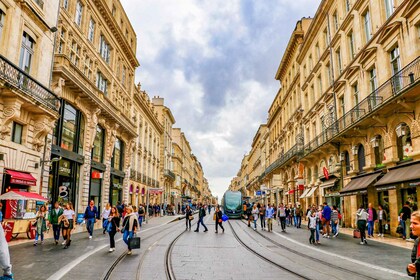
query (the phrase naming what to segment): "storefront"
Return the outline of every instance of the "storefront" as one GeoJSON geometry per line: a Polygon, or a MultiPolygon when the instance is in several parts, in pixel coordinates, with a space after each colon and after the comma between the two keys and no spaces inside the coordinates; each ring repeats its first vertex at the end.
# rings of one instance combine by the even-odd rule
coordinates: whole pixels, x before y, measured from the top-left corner
{"type": "Polygon", "coordinates": [[[102,195],[103,175],[104,170],[94,169],[96,168],[91,168],[90,184],[89,193],[89,201],[92,200],[94,201],[95,205],[97,205],[100,210],[105,206],[103,205],[102,204],[102,198],[101,200],[102,195]]]}
{"type": "Polygon", "coordinates": [[[340,204],[341,199],[339,191],[338,192],[339,179],[334,177],[334,178],[324,181],[319,187],[322,193],[321,195],[324,199],[323,203],[324,202],[328,202],[327,203],[330,207],[335,206],[340,207],[341,202],[340,204]]]}

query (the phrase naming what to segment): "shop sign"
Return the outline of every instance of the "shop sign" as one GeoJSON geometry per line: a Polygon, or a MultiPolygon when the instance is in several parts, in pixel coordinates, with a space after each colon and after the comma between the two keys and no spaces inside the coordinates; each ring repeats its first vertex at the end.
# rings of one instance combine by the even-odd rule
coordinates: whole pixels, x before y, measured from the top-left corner
{"type": "Polygon", "coordinates": [[[326,180],[330,179],[329,178],[329,174],[328,170],[324,165],[323,169],[323,173],[325,177],[326,180]]]}
{"type": "Polygon", "coordinates": [[[10,181],[10,183],[15,184],[21,185],[34,186],[36,185],[36,182],[34,181],[30,181],[22,179],[16,178],[11,178],[10,181]]]}
{"type": "Polygon", "coordinates": [[[259,190],[254,193],[256,194],[254,195],[261,196],[262,191],[260,190],[259,190]]]}
{"type": "Polygon", "coordinates": [[[389,186],[381,187],[377,188],[377,190],[378,192],[383,191],[394,189],[396,189],[396,187],[394,184],[393,186],[389,186]]]}
{"type": "Polygon", "coordinates": [[[100,179],[102,178],[102,174],[104,174],[98,171],[94,170],[93,170],[91,174],[91,178],[94,179],[100,179]]]}
{"type": "Polygon", "coordinates": [[[340,196],[340,193],[336,192],[332,193],[329,193],[325,194],[325,197],[335,197],[340,196]]]}
{"type": "Polygon", "coordinates": [[[293,194],[295,191],[293,188],[291,191],[290,189],[288,193],[290,194],[293,194]]]}
{"type": "Polygon", "coordinates": [[[409,183],[410,188],[411,187],[415,187],[420,186],[420,180],[419,182],[415,182],[409,183]]]}

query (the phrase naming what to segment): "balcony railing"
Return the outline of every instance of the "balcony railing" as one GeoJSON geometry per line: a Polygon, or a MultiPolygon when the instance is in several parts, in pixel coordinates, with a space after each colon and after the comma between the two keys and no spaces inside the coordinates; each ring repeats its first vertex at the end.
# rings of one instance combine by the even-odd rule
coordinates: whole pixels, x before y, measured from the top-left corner
{"type": "Polygon", "coordinates": [[[143,174],[142,181],[145,185],[147,182],[147,177],[144,175],[143,174]]]}
{"type": "Polygon", "coordinates": [[[32,98],[36,100],[37,103],[50,109],[56,112],[60,111],[59,110],[60,99],[50,90],[34,79],[29,75],[23,71],[7,59],[4,56],[0,55],[0,79],[2,79],[14,87],[20,90],[32,98]]]}
{"type": "Polygon", "coordinates": [[[287,161],[293,157],[301,154],[302,150],[302,146],[300,145],[294,145],[292,148],[282,155],[267,168],[264,173],[265,175],[270,173],[270,172],[286,163],[287,161]]]}
{"type": "Polygon", "coordinates": [[[367,116],[372,114],[381,108],[384,104],[388,103],[399,96],[404,90],[419,81],[420,77],[420,57],[417,58],[393,76],[359,103],[312,140],[304,146],[304,155],[307,155],[322,145],[326,143],[347,129],[357,124],[359,121],[367,116]]]}
{"type": "Polygon", "coordinates": [[[134,169],[130,169],[130,179],[132,180],[136,180],[136,170],[134,169]]]}
{"type": "Polygon", "coordinates": [[[171,170],[167,169],[164,171],[164,175],[172,179],[173,180],[175,180],[175,175],[171,170]]]}

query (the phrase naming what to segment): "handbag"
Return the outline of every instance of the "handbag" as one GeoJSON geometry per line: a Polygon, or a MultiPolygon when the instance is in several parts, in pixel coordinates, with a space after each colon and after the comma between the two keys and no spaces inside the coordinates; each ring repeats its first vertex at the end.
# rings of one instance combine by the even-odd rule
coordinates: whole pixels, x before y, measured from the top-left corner
{"type": "Polygon", "coordinates": [[[360,230],[356,229],[353,231],[353,238],[361,238],[361,234],[360,230]]]}
{"type": "Polygon", "coordinates": [[[130,249],[140,249],[140,241],[141,243],[140,237],[136,237],[135,234],[133,237],[128,239],[128,245],[130,249]]]}
{"type": "Polygon", "coordinates": [[[222,217],[222,221],[224,222],[228,220],[230,218],[225,214],[223,214],[222,217]]]}
{"type": "Polygon", "coordinates": [[[400,225],[398,225],[396,231],[397,234],[403,234],[403,227],[400,225]]]}
{"type": "Polygon", "coordinates": [[[219,219],[218,222],[221,223],[222,223],[222,219],[219,219]]]}
{"type": "Polygon", "coordinates": [[[216,213],[214,213],[213,217],[213,221],[216,221],[216,213]]]}
{"type": "Polygon", "coordinates": [[[193,216],[189,216],[189,220],[193,220],[195,218],[193,216]]]}

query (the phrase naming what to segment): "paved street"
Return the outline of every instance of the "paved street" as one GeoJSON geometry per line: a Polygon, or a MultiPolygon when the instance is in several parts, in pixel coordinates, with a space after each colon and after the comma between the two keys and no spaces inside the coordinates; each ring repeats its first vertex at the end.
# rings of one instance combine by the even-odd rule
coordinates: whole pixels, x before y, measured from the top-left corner
{"type": "Polygon", "coordinates": [[[204,232],[202,227],[198,233],[194,232],[196,217],[191,231],[185,231],[185,220],[178,221],[178,217],[167,217],[155,218],[143,227],[139,234],[142,239],[141,250],[135,250],[132,256],[125,255],[126,247],[121,239],[121,235],[117,235],[117,251],[108,253],[109,244],[108,237],[99,230],[95,231],[93,240],[89,240],[86,233],[78,233],[74,235],[71,247],[64,251],[61,245],[54,245],[51,239],[46,240],[44,244],[34,247],[30,242],[9,247],[16,279],[230,279],[409,279],[405,274],[405,266],[409,260],[410,250],[403,248],[373,241],[366,246],[359,245],[358,241],[347,235],[342,234],[333,239],[321,239],[321,245],[317,246],[309,245],[308,240],[309,233],[305,228],[299,229],[288,227],[286,233],[281,233],[279,227],[274,222],[274,233],[263,231],[259,228],[256,232],[242,221],[234,220],[224,224],[225,232],[219,229],[219,234],[215,234],[212,215],[207,215],[204,220],[210,231],[204,232]],[[168,268],[172,274],[168,276],[168,268]]]}

